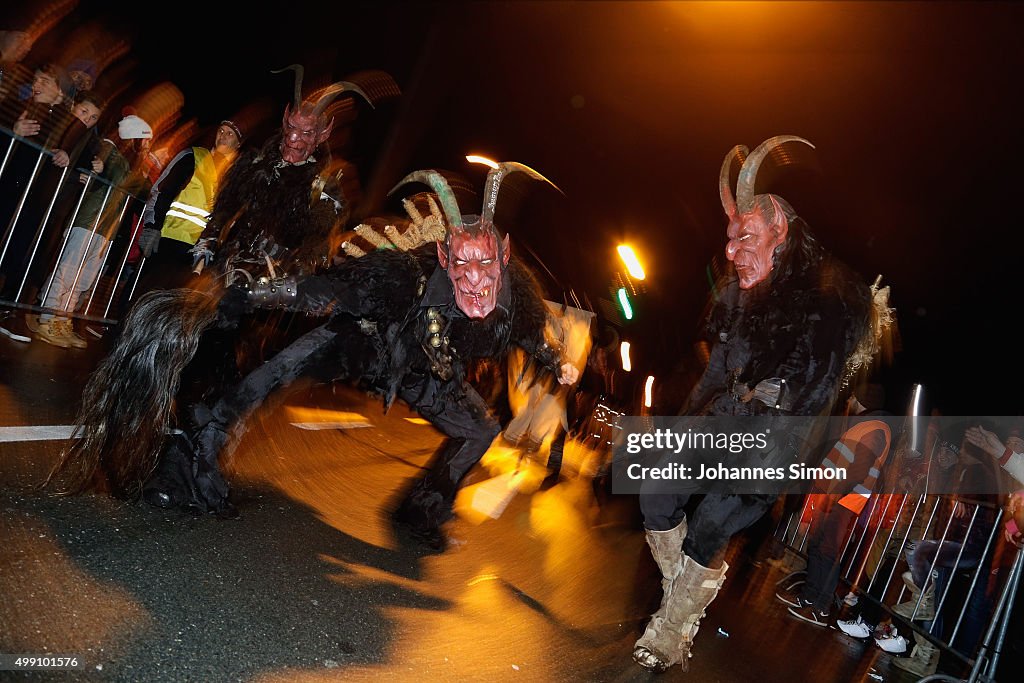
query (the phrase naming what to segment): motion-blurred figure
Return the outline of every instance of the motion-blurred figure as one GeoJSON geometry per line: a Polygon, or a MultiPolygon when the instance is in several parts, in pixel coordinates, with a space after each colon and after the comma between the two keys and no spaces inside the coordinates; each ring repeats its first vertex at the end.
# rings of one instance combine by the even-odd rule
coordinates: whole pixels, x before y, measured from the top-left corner
{"type": "MultiPolygon", "coordinates": [[[[708,321],[708,333],[714,344],[708,366],[689,396],[684,412],[690,415],[725,416],[830,415],[850,359],[863,343],[872,345],[870,314],[872,302],[869,287],[843,264],[825,252],[806,224],[786,201],[775,194],[755,194],[755,178],[764,158],[786,142],[810,143],[793,135],[768,139],[747,156],[747,148],[738,145],[726,157],[718,179],[722,204],[728,218],[726,256],[733,266],[718,287],[708,321]],[[742,161],[734,199],[730,175],[734,160],[742,161]]],[[[723,584],[728,566],[720,557],[731,536],[758,520],[777,498],[775,494],[748,495],[707,493],[688,521],[683,508],[694,491],[652,487],[641,491],[640,502],[648,544],[662,575],[663,600],[634,647],[633,660],[646,669],[660,671],[679,663],[685,670],[700,620],[723,584]]],[[[793,457],[784,434],[772,432],[780,446],[766,456],[765,466],[789,463],[793,457]]]]}

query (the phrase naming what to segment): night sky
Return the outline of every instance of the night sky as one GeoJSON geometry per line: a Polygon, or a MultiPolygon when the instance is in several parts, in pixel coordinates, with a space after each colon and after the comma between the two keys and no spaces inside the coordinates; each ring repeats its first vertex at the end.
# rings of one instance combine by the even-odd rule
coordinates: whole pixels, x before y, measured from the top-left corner
{"type": "Polygon", "coordinates": [[[775,134],[798,134],[817,145],[804,167],[784,169],[758,189],[783,194],[810,224],[822,242],[869,281],[882,273],[899,316],[901,348],[885,374],[889,408],[901,413],[912,382],[923,382],[946,414],[1019,414],[1023,411],[1020,318],[1023,275],[1021,261],[1022,118],[1017,103],[1024,58],[1019,47],[1024,9],[1012,3],[481,2],[464,4],[287,2],[268,12],[247,4],[180,2],[152,5],[117,1],[82,2],[39,43],[27,62],[59,48],[91,20],[132,47],[99,78],[98,86],[128,102],[161,81],[173,81],[185,95],[184,117],[196,117],[204,130],[243,110],[267,112],[260,135],[272,132],[291,93],[292,79],[268,71],[299,61],[306,66],[308,85],[323,85],[363,69],[384,69],[394,76],[404,95],[373,110],[360,103],[343,152],[357,167],[365,196],[359,214],[396,210],[384,195],[411,169],[434,167],[460,172],[482,187],[484,172],[461,158],[471,152],[529,164],[557,183],[565,197],[539,185],[529,187],[512,226],[513,242],[538,254],[563,285],[594,298],[605,295],[616,267],[614,245],[626,239],[636,247],[649,272],[641,317],[623,333],[647,352],[642,365],[658,375],[677,363],[693,342],[708,291],[707,266],[723,249],[725,224],[717,192],[718,169],[726,152],[737,143],[752,147],[775,134]]]}

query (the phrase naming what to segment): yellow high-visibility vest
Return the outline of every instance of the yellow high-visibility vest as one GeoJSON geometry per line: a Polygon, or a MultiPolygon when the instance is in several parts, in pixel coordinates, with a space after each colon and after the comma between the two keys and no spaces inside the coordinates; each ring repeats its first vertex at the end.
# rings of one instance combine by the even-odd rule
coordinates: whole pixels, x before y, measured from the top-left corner
{"type": "Polygon", "coordinates": [[[205,228],[209,219],[217,187],[218,169],[211,152],[203,147],[193,147],[195,169],[192,177],[174,200],[166,214],[161,231],[161,237],[179,241],[194,245],[205,228]]]}

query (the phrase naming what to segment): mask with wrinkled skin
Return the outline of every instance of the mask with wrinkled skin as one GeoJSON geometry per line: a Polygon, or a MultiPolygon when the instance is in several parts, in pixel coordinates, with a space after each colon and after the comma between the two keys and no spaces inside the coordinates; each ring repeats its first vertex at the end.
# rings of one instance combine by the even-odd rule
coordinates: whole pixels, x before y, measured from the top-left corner
{"type": "Polygon", "coordinates": [[[784,243],[788,232],[788,223],[778,203],[769,195],[774,207],[774,219],[769,221],[759,202],[753,211],[738,216],[730,222],[726,232],[729,238],[725,250],[726,258],[734,264],[741,289],[749,289],[768,279],[773,269],[775,250],[784,243]]]}
{"type": "Polygon", "coordinates": [[[438,242],[438,256],[440,264],[446,270],[453,287],[456,304],[461,311],[470,318],[483,319],[495,309],[502,284],[502,273],[509,260],[509,241],[507,236],[499,243],[496,232],[493,228],[482,229],[471,226],[451,231],[447,249],[438,242]]]}
{"type": "MultiPolygon", "coordinates": [[[[774,257],[778,249],[784,245],[788,236],[789,220],[783,206],[785,201],[773,194],[755,194],[755,182],[758,169],[765,158],[786,143],[799,142],[814,147],[810,142],[797,136],[785,135],[767,139],[750,154],[747,146],[737,145],[726,156],[720,171],[719,186],[721,202],[729,222],[727,228],[726,258],[734,264],[740,288],[746,290],[768,280],[774,267],[774,257]],[[734,198],[731,187],[731,172],[735,161],[741,162],[734,198]]],[[[784,160],[789,158],[780,153],[784,160]]]]}
{"type": "Polygon", "coordinates": [[[333,118],[328,122],[322,120],[321,116],[315,112],[312,106],[305,104],[293,110],[291,106],[286,107],[282,125],[282,137],[280,148],[282,159],[289,164],[300,164],[308,160],[318,146],[327,140],[333,127],[333,118]]]}

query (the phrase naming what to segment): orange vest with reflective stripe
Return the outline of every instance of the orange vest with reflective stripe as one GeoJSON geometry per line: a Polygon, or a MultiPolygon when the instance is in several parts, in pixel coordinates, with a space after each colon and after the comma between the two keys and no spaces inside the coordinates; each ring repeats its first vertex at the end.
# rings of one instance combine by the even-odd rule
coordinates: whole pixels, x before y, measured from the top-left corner
{"type": "Polygon", "coordinates": [[[852,492],[839,499],[839,504],[858,514],[862,511],[878,480],[881,469],[887,457],[891,441],[891,431],[885,422],[878,420],[867,420],[851,426],[842,436],[823,461],[822,466],[837,469],[849,469],[859,458],[870,457],[868,453],[858,452],[858,447],[865,447],[867,437],[879,430],[884,438],[884,444],[878,453],[872,447],[869,452],[874,458],[864,480],[855,484],[852,492]]]}

